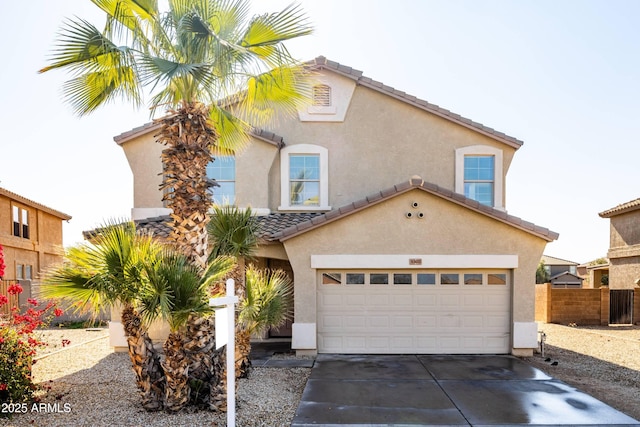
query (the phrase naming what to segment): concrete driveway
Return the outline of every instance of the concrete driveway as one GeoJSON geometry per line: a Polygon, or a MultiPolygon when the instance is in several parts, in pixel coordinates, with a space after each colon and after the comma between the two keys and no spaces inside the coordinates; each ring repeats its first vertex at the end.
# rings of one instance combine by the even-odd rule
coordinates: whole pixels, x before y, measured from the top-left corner
{"type": "Polygon", "coordinates": [[[357,426],[439,425],[454,426],[573,425],[601,425],[640,426],[639,422],[584,393],[511,356],[365,355],[318,355],[292,424],[293,427],[350,425],[357,426]]]}

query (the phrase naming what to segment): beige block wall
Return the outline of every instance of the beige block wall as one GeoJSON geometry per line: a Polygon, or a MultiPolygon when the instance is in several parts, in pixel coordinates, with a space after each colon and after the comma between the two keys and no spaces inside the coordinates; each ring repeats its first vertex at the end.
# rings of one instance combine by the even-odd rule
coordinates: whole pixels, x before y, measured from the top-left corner
{"type": "Polygon", "coordinates": [[[513,322],[534,322],[535,280],[535,271],[546,243],[543,239],[481,215],[432,195],[416,189],[337,221],[285,241],[284,245],[295,274],[295,322],[316,323],[316,274],[310,263],[311,255],[334,254],[412,254],[457,255],[464,254],[519,255],[519,267],[513,271],[513,322]],[[405,214],[414,200],[420,204],[419,211],[426,213],[424,219],[406,219],[405,214]]]}
{"type": "MultiPolygon", "coordinates": [[[[355,91],[344,122],[302,122],[295,120],[284,121],[276,132],[282,136],[288,146],[299,144],[315,144],[327,148],[329,153],[329,204],[333,207],[338,207],[390,186],[404,181],[416,174],[428,181],[453,191],[455,170],[455,149],[473,145],[485,145],[503,150],[503,168],[506,175],[515,152],[514,148],[444,119],[359,85],[355,91]]],[[[279,165],[271,176],[272,210],[276,209],[280,200],[279,175],[279,165]]]]}

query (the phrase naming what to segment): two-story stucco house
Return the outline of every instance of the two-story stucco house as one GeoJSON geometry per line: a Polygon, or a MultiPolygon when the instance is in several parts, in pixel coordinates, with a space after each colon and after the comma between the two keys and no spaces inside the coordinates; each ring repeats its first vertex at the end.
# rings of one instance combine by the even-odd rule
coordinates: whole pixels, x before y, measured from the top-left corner
{"type": "Polygon", "coordinates": [[[4,188],[0,188],[0,243],[4,248],[4,252],[6,268],[4,278],[10,280],[34,280],[39,272],[51,265],[62,261],[64,255],[63,242],[63,221],[70,220],[70,216],[14,193],[4,188]]]}
{"type": "MultiPolygon", "coordinates": [[[[259,260],[263,265],[284,267],[293,272],[295,297],[292,348],[301,353],[492,353],[531,354],[537,343],[537,328],[534,319],[534,274],[546,244],[556,239],[558,234],[506,213],[505,179],[514,155],[523,142],[371,79],[349,67],[319,57],[309,63],[318,73],[312,104],[293,119],[279,123],[276,129],[255,132],[250,148],[232,157],[218,156],[209,173],[222,185],[214,191],[215,202],[249,206],[258,213],[262,231],[259,260]]],[[[134,178],[133,218],[146,228],[161,225],[168,212],[161,202],[161,146],[153,141],[157,125],[149,124],[114,137],[127,156],[134,178]]]]}
{"type": "Polygon", "coordinates": [[[610,246],[607,256],[609,260],[609,285],[611,289],[633,289],[640,284],[640,199],[635,199],[599,213],[600,217],[610,219],[610,246]]]}

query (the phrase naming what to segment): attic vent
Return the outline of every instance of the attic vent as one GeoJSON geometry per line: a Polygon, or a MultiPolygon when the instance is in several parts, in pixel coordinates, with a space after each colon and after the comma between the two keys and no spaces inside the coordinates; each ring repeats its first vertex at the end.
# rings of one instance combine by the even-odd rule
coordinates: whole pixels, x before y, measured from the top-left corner
{"type": "Polygon", "coordinates": [[[332,105],[331,94],[331,87],[327,85],[321,84],[313,87],[312,94],[312,100],[313,106],[324,107],[328,107],[332,105]]]}

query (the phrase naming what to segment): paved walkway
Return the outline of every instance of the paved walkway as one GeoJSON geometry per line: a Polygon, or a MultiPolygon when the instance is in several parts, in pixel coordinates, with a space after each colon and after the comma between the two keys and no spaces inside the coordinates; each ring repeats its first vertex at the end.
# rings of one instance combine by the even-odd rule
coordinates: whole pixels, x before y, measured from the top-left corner
{"type": "Polygon", "coordinates": [[[293,427],[319,426],[396,426],[400,425],[467,426],[503,426],[526,425],[549,426],[590,426],[599,425],[640,426],[639,422],[562,382],[551,378],[541,371],[514,357],[506,356],[356,355],[318,355],[292,424],[293,427]]]}

